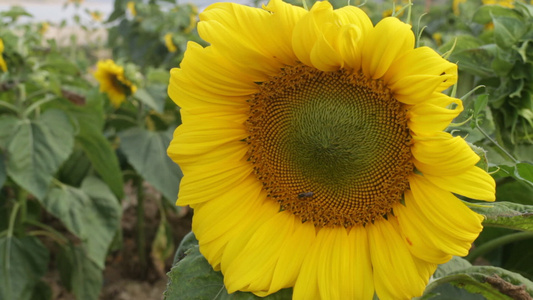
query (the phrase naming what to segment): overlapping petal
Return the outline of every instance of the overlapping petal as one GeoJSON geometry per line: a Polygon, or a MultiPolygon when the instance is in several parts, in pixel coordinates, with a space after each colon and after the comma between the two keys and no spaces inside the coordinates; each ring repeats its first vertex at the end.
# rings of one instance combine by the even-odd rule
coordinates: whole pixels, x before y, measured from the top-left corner
{"type": "Polygon", "coordinates": [[[365,37],[362,55],[364,58],[362,61],[362,70],[365,75],[373,79],[378,79],[383,77],[388,71],[396,60],[408,52],[413,50],[415,41],[414,35],[411,30],[411,26],[402,22],[396,18],[390,17],[382,20],[368,33],[368,37],[365,37]]]}
{"type": "Polygon", "coordinates": [[[450,192],[439,188],[420,175],[413,175],[410,179],[411,190],[405,192],[405,205],[397,205],[395,209],[402,232],[408,240],[409,248],[414,255],[426,261],[436,263],[443,263],[450,259],[452,255],[462,256],[467,255],[473,241],[479,234],[482,228],[481,223],[484,217],[472,211],[450,192]]]}
{"type": "Polygon", "coordinates": [[[396,99],[407,104],[414,104],[426,101],[429,96],[436,92],[440,92],[457,82],[457,65],[449,62],[443,58],[431,48],[427,47],[420,47],[407,52],[403,55],[396,58],[382,78],[394,93],[396,99]]]}
{"type": "Polygon", "coordinates": [[[270,13],[269,11],[231,3],[217,3],[210,6],[199,16],[201,21],[198,25],[198,31],[200,36],[216,48],[236,66],[245,71],[257,81],[267,80],[268,75],[274,75],[278,73],[280,68],[287,64],[295,64],[296,57],[289,47],[279,45],[286,45],[286,41],[291,38],[294,24],[302,13],[302,9],[279,2],[268,7],[273,10],[279,9],[280,13],[270,13]]]}
{"type": "Polygon", "coordinates": [[[440,93],[436,93],[430,96],[430,98],[423,102],[412,106],[407,113],[408,119],[408,127],[417,135],[432,135],[436,132],[444,130],[463,110],[463,105],[460,99],[450,97],[440,93]]]}
{"type": "Polygon", "coordinates": [[[370,253],[368,242],[367,231],[362,227],[355,227],[349,232],[344,228],[323,228],[318,231],[315,242],[309,250],[294,288],[293,299],[316,299],[320,294],[320,299],[371,299],[374,292],[374,285],[372,277],[372,266],[370,262],[370,253]]]}
{"type": "Polygon", "coordinates": [[[406,241],[403,240],[397,220],[393,217],[389,217],[389,220],[380,220],[371,225],[366,226],[368,234],[376,293],[380,299],[411,299],[412,297],[421,295],[430,277],[420,275],[419,268],[428,266],[419,266],[422,262],[416,261],[408,249],[406,241]]]}
{"type": "Polygon", "coordinates": [[[230,291],[238,290],[251,291],[259,295],[264,296],[293,285],[299,273],[301,264],[309,247],[315,238],[315,227],[311,224],[304,224],[295,216],[286,212],[276,214],[257,229],[235,259],[240,263],[228,265],[225,271],[228,278],[224,281],[230,291]]]}
{"type": "Polygon", "coordinates": [[[432,136],[426,137],[414,136],[414,145],[411,147],[414,160],[415,167],[424,174],[438,176],[444,175],[459,176],[464,172],[472,168],[480,159],[471,149],[462,137],[454,137],[450,134],[445,132],[437,132],[432,136]]]}

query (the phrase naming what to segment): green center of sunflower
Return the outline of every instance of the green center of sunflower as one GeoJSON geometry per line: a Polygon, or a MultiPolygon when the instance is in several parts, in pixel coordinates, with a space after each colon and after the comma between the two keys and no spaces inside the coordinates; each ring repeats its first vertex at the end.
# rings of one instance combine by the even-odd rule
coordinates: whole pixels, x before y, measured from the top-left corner
{"type": "Polygon", "coordinates": [[[389,90],[378,81],[368,79],[359,73],[354,74],[345,70],[334,72],[323,72],[307,66],[299,65],[285,68],[279,75],[264,83],[250,101],[250,115],[246,123],[249,136],[246,141],[250,145],[249,156],[255,171],[269,197],[280,203],[281,208],[300,217],[303,222],[310,221],[317,227],[351,226],[365,224],[391,213],[393,204],[400,202],[408,185],[407,177],[413,170],[410,148],[410,135],[404,106],[393,98],[389,90]]]}

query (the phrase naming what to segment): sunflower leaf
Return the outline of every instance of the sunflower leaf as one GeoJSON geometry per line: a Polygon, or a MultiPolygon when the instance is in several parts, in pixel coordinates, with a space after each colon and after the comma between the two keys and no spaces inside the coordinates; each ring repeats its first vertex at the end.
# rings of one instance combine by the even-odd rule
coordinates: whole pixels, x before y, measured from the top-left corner
{"type": "Polygon", "coordinates": [[[26,237],[20,238],[5,236],[0,238],[0,299],[19,299],[21,300],[30,299],[33,290],[39,282],[40,277],[44,276],[48,266],[49,253],[46,247],[35,237],[26,237]]]}
{"type": "Polygon", "coordinates": [[[533,231],[533,205],[525,205],[509,202],[496,202],[485,205],[474,205],[466,203],[470,208],[476,212],[485,216],[483,223],[486,226],[490,226],[501,227],[525,231],[533,231]]]}
{"type": "Polygon", "coordinates": [[[7,146],[7,173],[15,182],[33,194],[37,199],[44,199],[48,191],[48,187],[52,180],[54,174],[62,163],[69,157],[73,149],[74,141],[74,129],[65,113],[55,109],[49,109],[41,115],[39,119],[35,121],[24,119],[19,120],[11,130],[11,137],[7,146]]]}
{"type": "MultiPolygon", "coordinates": [[[[164,300],[185,299],[241,300],[253,300],[257,299],[276,300],[290,299],[292,294],[292,289],[285,289],[265,297],[259,297],[249,292],[236,292],[229,295],[223,283],[223,275],[219,272],[213,270],[213,269],[199,251],[199,247],[195,245],[185,252],[185,257],[178,261],[167,274],[170,280],[164,293],[164,300]]],[[[190,235],[190,240],[186,243],[193,242],[190,235]]]]}
{"type": "Polygon", "coordinates": [[[454,293],[458,293],[457,289],[464,290],[461,299],[465,299],[464,291],[470,294],[481,295],[481,298],[468,297],[468,299],[484,299],[495,300],[528,299],[526,298],[521,298],[533,293],[533,283],[521,275],[501,268],[489,266],[473,266],[466,269],[463,269],[440,278],[430,283],[421,299],[441,299],[438,294],[450,295],[449,291],[451,291],[450,285],[455,289],[454,293]]]}
{"type": "Polygon", "coordinates": [[[121,208],[118,201],[108,187],[101,181],[94,177],[86,177],[80,189],[65,185],[52,188],[49,194],[42,202],[46,210],[62,221],[66,228],[80,238],[84,247],[87,252],[86,256],[96,264],[99,268],[103,269],[108,248],[118,228],[121,214],[121,208]]]}
{"type": "Polygon", "coordinates": [[[97,300],[103,284],[103,273],[101,268],[93,261],[92,261],[83,247],[70,244],[70,245],[61,248],[61,252],[59,254],[58,267],[62,280],[69,290],[72,291],[78,300],[97,300]]]}
{"type": "Polygon", "coordinates": [[[119,133],[120,141],[120,149],[126,156],[128,161],[139,174],[148,182],[161,192],[163,196],[173,204],[176,200],[182,175],[180,168],[168,157],[166,151],[172,137],[172,131],[156,132],[135,127],[119,133]]]}

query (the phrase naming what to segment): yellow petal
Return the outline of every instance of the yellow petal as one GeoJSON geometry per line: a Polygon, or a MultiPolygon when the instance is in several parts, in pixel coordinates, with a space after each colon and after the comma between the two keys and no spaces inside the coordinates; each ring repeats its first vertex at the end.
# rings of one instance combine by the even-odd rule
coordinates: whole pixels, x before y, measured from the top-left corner
{"type": "Polygon", "coordinates": [[[372,279],[372,270],[368,245],[367,235],[363,226],[356,228],[352,228],[349,234],[345,228],[322,228],[317,232],[317,237],[306,258],[294,289],[293,299],[318,299],[319,294],[321,299],[371,299],[374,291],[372,279]]]}
{"type": "Polygon", "coordinates": [[[183,177],[181,181],[177,204],[181,206],[192,205],[211,200],[228,191],[234,186],[238,185],[253,172],[253,168],[244,158],[239,161],[237,157],[235,160],[229,160],[186,169],[183,177]]]}
{"type": "Polygon", "coordinates": [[[272,217],[278,210],[273,203],[265,203],[261,185],[256,182],[255,178],[249,177],[240,185],[210,201],[201,203],[194,206],[195,211],[193,219],[193,231],[199,241],[200,250],[213,267],[217,270],[221,268],[222,260],[227,251],[228,244],[240,239],[247,237],[247,233],[250,228],[254,228],[263,223],[268,216],[272,217]]]}
{"type": "MultiPolygon", "coordinates": [[[[228,275],[226,277],[226,271],[234,264],[239,264],[240,262],[236,259],[244,248],[251,238],[262,225],[270,220],[279,213],[279,204],[268,199],[266,193],[262,190],[262,186],[255,178],[255,184],[261,188],[259,196],[253,195],[253,198],[245,198],[255,202],[258,206],[253,210],[247,211],[242,211],[242,217],[243,222],[236,225],[239,229],[239,234],[230,239],[223,252],[220,266],[223,274],[225,275],[224,280],[234,281],[235,280],[228,275]]],[[[235,291],[237,287],[226,284],[228,291],[235,291]]],[[[237,212],[240,218],[241,217],[241,213],[237,212]]],[[[241,201],[241,199],[236,199],[237,201],[241,201]]]]}
{"type": "Polygon", "coordinates": [[[407,52],[403,55],[395,60],[383,78],[398,100],[407,104],[414,104],[426,99],[435,92],[440,92],[457,82],[457,66],[444,59],[432,49],[428,47],[420,47],[407,52]]]}
{"type": "Polygon", "coordinates": [[[424,177],[434,184],[442,189],[470,198],[479,200],[490,201],[495,201],[495,181],[488,173],[478,167],[473,167],[460,174],[454,175],[436,175],[424,174],[424,177]]]}
{"type": "Polygon", "coordinates": [[[355,71],[359,70],[361,68],[362,46],[362,32],[361,28],[357,26],[352,24],[348,24],[341,27],[337,40],[337,45],[338,51],[344,61],[343,65],[352,69],[355,71]]]}
{"type": "Polygon", "coordinates": [[[280,212],[259,227],[239,254],[236,259],[239,263],[231,264],[225,271],[225,284],[233,290],[252,291],[256,294],[263,296],[293,285],[295,281],[305,254],[314,239],[315,231],[313,224],[302,224],[300,219],[287,212],[280,212]]]}
{"type": "Polygon", "coordinates": [[[357,7],[348,5],[350,6],[345,6],[341,8],[334,10],[334,12],[339,18],[340,23],[344,25],[352,24],[359,28],[362,35],[366,35],[373,27],[373,25],[367,14],[361,9],[357,7]]]}
{"type": "MultiPolygon", "coordinates": [[[[181,125],[175,130],[173,139],[170,144],[167,153],[173,160],[179,164],[190,158],[201,157],[200,155],[208,153],[221,146],[231,142],[238,142],[248,136],[243,124],[235,122],[218,119],[208,119],[198,118],[181,125]]],[[[246,147],[246,143],[240,142],[243,148],[246,147]]]]}
{"type": "Polygon", "coordinates": [[[317,37],[316,42],[311,51],[310,56],[311,64],[316,68],[322,71],[333,71],[337,70],[343,66],[344,62],[341,56],[336,49],[333,48],[333,47],[323,34],[322,34],[317,37]]]}
{"type": "Polygon", "coordinates": [[[193,122],[199,119],[217,119],[240,124],[244,124],[248,116],[249,107],[242,106],[227,106],[222,108],[217,106],[194,106],[192,107],[181,108],[180,112],[182,123],[188,123],[189,121],[193,122]]]}
{"type": "Polygon", "coordinates": [[[377,79],[385,75],[395,60],[414,48],[414,35],[411,30],[411,26],[402,22],[393,16],[382,20],[369,32],[368,37],[364,38],[363,56],[362,69],[364,74],[370,78],[377,79]]]}
{"type": "Polygon", "coordinates": [[[277,45],[271,45],[277,48],[285,54],[287,58],[281,60],[288,65],[295,62],[296,57],[292,48],[292,43],[293,31],[296,23],[308,12],[303,8],[286,3],[281,0],[270,0],[267,6],[262,7],[266,10],[272,12],[272,24],[271,31],[277,33],[275,34],[280,39],[277,45]],[[283,32],[283,34],[276,34],[281,32],[283,32]]]}
{"type": "MultiPolygon", "coordinates": [[[[267,10],[230,3],[217,3],[208,7],[200,16],[201,21],[198,25],[199,35],[208,42],[229,60],[241,69],[254,76],[258,82],[266,79],[265,75],[276,75],[284,65],[296,63],[296,58],[286,43],[291,39],[293,26],[290,22],[299,15],[297,7],[286,17],[282,15],[290,10],[289,6],[283,6],[278,12],[276,18],[267,10]],[[285,21],[276,23],[280,18],[285,21]],[[281,30],[279,26],[287,26],[281,30]]],[[[282,5],[274,5],[275,8],[282,5]]]]}
{"type": "Polygon", "coordinates": [[[333,9],[330,3],[325,1],[323,2],[316,2],[311,9],[310,12],[304,15],[295,26],[293,35],[292,44],[293,49],[298,59],[303,63],[309,66],[314,66],[311,59],[311,54],[313,49],[319,38],[323,37],[322,28],[328,24],[334,23],[335,17],[333,13],[333,9]]]}
{"type": "Polygon", "coordinates": [[[257,92],[257,86],[254,82],[252,77],[249,77],[246,73],[224,60],[223,56],[215,52],[212,47],[208,47],[204,48],[198,44],[193,42],[189,42],[182,62],[180,66],[185,76],[191,81],[197,83],[196,87],[205,90],[221,95],[234,96],[250,95],[257,92]]]}
{"type": "Polygon", "coordinates": [[[394,208],[403,233],[411,241],[410,250],[419,258],[435,263],[443,263],[438,261],[437,249],[449,255],[465,256],[468,252],[472,243],[478,236],[482,229],[482,216],[472,211],[450,192],[440,189],[420,175],[414,175],[409,179],[411,190],[405,192],[405,206],[399,205],[394,208]]]}
{"type": "Polygon", "coordinates": [[[445,132],[439,132],[433,136],[429,137],[413,136],[414,143],[411,149],[414,159],[415,167],[422,173],[436,176],[447,175],[459,175],[471,168],[480,160],[479,156],[475,154],[462,137],[454,137],[450,134],[445,132]]]}
{"type": "Polygon", "coordinates": [[[394,217],[389,216],[389,220],[381,220],[367,226],[371,257],[374,273],[374,281],[377,295],[381,299],[409,299],[421,295],[425,288],[429,277],[422,277],[419,273],[419,268],[408,248],[399,231],[397,221],[394,217]]]}
{"type": "Polygon", "coordinates": [[[191,108],[197,106],[213,106],[222,109],[229,106],[244,107],[248,106],[246,102],[249,98],[249,95],[240,96],[236,95],[221,95],[212,89],[210,90],[200,87],[201,83],[191,81],[181,69],[173,68],[170,72],[171,76],[168,89],[169,96],[178,106],[191,108]]]}
{"type": "Polygon", "coordinates": [[[451,122],[455,118],[463,111],[463,105],[460,99],[450,97],[440,93],[436,93],[431,96],[429,100],[413,106],[409,109],[407,115],[409,119],[408,124],[409,128],[416,134],[421,135],[429,135],[435,132],[444,130],[451,122]],[[450,106],[454,106],[451,108],[447,108],[450,106]]]}

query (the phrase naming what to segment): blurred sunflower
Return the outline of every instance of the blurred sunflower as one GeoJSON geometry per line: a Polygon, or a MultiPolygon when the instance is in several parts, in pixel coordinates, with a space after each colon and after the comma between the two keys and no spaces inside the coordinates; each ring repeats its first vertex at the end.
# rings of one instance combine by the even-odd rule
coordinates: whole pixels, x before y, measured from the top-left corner
{"type": "Polygon", "coordinates": [[[180,165],[184,174],[177,203],[194,207],[193,231],[199,240],[200,250],[215,270],[221,270],[228,292],[247,291],[263,296],[294,286],[293,299],[372,299],[374,292],[382,299],[409,299],[422,293],[437,264],[445,263],[454,255],[465,256],[481,230],[483,217],[471,211],[453,193],[488,201],[494,201],[494,179],[476,165],[479,159],[463,139],[442,131],[464,109],[460,100],[441,93],[457,81],[457,68],[428,47],[414,48],[415,38],[410,26],[394,18],[385,18],[374,27],[366,14],[357,7],[349,6],[334,10],[329,2],[317,2],[310,11],[275,0],[262,9],[227,3],[213,4],[201,14],[197,32],[210,46],[204,47],[190,41],[180,68],[171,70],[169,95],[181,109],[183,124],[178,127],[168,150],[170,157],[180,165]]]}
{"type": "Polygon", "coordinates": [[[4,48],[4,44],[2,39],[0,37],[0,70],[4,71],[2,72],[7,72],[8,68],[7,69],[7,65],[3,57],[4,48]]]}
{"type": "Polygon", "coordinates": [[[111,59],[97,62],[97,70],[94,72],[94,76],[100,84],[100,91],[107,94],[112,104],[115,108],[119,107],[125,99],[127,95],[130,95],[136,92],[137,88],[132,82],[125,77],[123,67],[118,65],[111,59]]]}
{"type": "Polygon", "coordinates": [[[90,15],[93,21],[97,22],[101,22],[103,20],[103,16],[101,12],[94,10],[96,11],[92,11],[91,10],[90,15]]]}
{"type": "Polygon", "coordinates": [[[39,32],[41,35],[45,35],[46,33],[47,32],[48,32],[50,25],[48,22],[43,22],[39,24],[39,32]]]}
{"type": "Polygon", "coordinates": [[[164,37],[165,45],[168,51],[173,53],[177,51],[177,47],[176,46],[173,42],[172,35],[172,33],[166,33],[164,37]]]}
{"type": "Polygon", "coordinates": [[[133,1],[129,1],[126,6],[127,10],[134,18],[137,14],[136,8],[135,6],[135,2],[133,1]]]}

